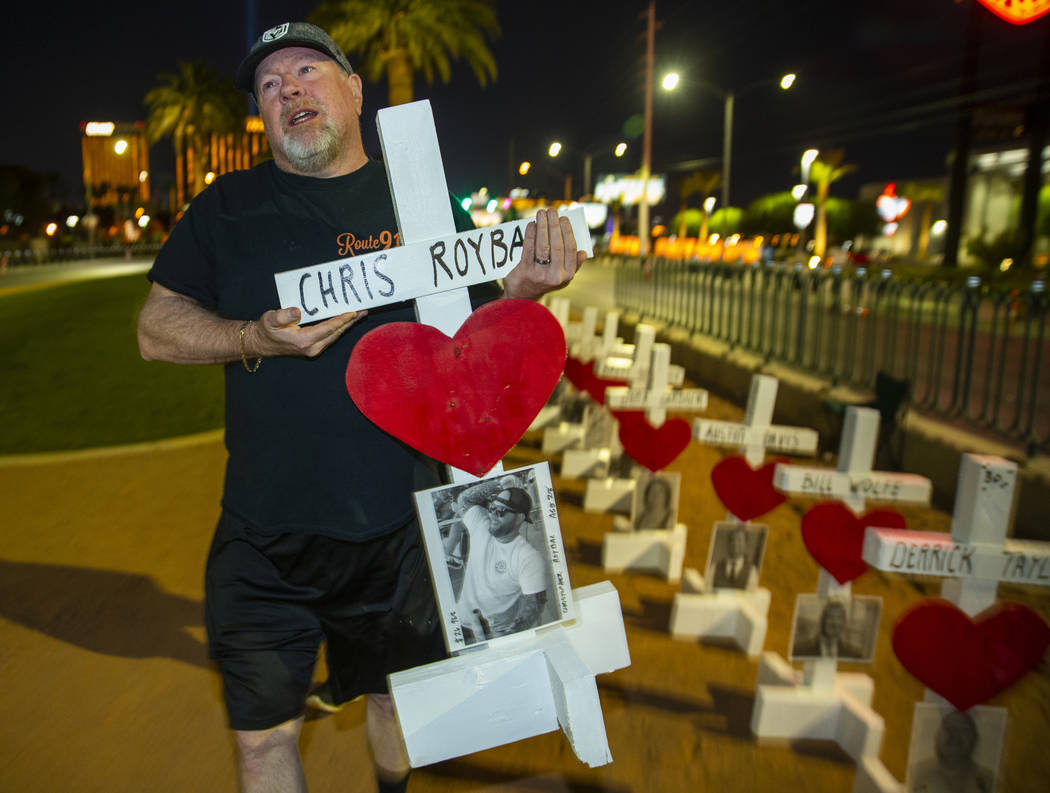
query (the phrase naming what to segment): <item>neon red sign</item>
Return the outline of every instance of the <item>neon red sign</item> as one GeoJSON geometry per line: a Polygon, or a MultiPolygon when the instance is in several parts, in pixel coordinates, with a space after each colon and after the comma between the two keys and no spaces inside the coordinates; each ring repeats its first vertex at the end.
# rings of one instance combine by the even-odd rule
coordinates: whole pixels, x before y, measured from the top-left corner
{"type": "Polygon", "coordinates": [[[1022,25],[1034,21],[1050,11],[1050,0],[979,0],[982,4],[999,17],[1015,25],[1022,25]]]}

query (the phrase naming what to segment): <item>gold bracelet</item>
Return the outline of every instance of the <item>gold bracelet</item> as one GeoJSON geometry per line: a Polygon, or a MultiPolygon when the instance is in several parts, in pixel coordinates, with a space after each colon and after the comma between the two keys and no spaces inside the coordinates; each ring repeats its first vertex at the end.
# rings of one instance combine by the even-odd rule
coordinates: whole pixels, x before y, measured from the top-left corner
{"type": "Polygon", "coordinates": [[[255,373],[258,369],[261,363],[261,356],[257,357],[253,367],[249,367],[246,357],[245,346],[245,336],[248,328],[254,320],[250,320],[243,323],[240,327],[239,332],[240,351],[243,366],[248,373],[255,373]]]}

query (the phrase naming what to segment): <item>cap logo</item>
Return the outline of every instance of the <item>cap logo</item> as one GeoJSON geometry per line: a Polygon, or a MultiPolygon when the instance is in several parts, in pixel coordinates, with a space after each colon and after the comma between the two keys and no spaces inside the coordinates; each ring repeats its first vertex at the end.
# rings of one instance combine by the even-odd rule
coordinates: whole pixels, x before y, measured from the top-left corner
{"type": "Polygon", "coordinates": [[[288,31],[290,23],[287,22],[272,28],[262,34],[261,41],[269,43],[276,40],[284,36],[288,31]]]}

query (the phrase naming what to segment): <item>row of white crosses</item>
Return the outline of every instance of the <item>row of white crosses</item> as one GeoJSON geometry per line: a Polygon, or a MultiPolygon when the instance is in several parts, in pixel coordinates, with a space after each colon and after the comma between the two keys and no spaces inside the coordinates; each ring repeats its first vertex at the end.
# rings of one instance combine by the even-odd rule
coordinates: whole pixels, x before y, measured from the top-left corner
{"type": "MultiPolygon", "coordinates": [[[[865,758],[878,757],[884,730],[884,721],[871,707],[874,685],[871,677],[863,674],[838,673],[836,658],[806,660],[801,675],[776,653],[766,652],[761,657],[751,731],[762,738],[821,739],[836,741],[859,765],[865,758]]],[[[870,408],[850,407],[847,411],[836,470],[777,464],[774,485],[783,492],[840,500],[858,516],[864,512],[867,494],[875,494],[883,501],[925,504],[929,502],[932,486],[927,478],[915,475],[872,471],[878,434],[879,412],[870,408]]],[[[849,597],[851,584],[839,584],[823,567],[819,573],[818,592],[820,596],[849,597]]]]}
{"type": "MultiPolygon", "coordinates": [[[[642,571],[656,571],[669,582],[676,583],[680,580],[685,556],[687,533],[687,525],[676,521],[673,528],[634,526],[632,520],[621,515],[613,515],[613,531],[604,535],[602,547],[602,565],[605,572],[642,571]]],[[[651,352],[648,366],[634,365],[629,369],[646,372],[647,380],[644,386],[608,387],[606,391],[606,407],[611,410],[642,410],[650,426],[661,427],[667,419],[668,407],[680,410],[706,410],[708,402],[708,393],[700,388],[674,389],[670,382],[670,344],[650,342],[653,332],[652,326],[638,326],[645,329],[646,344],[638,343],[637,348],[640,353],[646,346],[651,352]]],[[[602,480],[590,480],[586,493],[608,494],[611,489],[602,480]]],[[[630,480],[633,492],[636,480],[630,480]]],[[[594,496],[590,498],[593,509],[594,496]]]]}
{"type": "MultiPolygon", "coordinates": [[[[612,761],[594,676],[630,665],[618,595],[608,581],[573,591],[578,619],[570,626],[557,626],[539,635],[529,632],[512,635],[442,661],[391,675],[388,682],[413,768],[563,728],[578,758],[592,767],[612,761]]],[[[418,250],[420,260],[429,260],[428,242],[455,231],[431,108],[427,100],[379,110],[376,121],[404,248],[418,250]]],[[[452,336],[470,315],[471,307],[466,287],[417,298],[417,319],[452,336]]],[[[469,473],[450,467],[453,482],[475,481],[469,473]]],[[[589,245],[589,233],[576,233],[582,247],[589,245]]],[[[498,464],[489,475],[502,471],[498,464]]]]}
{"type": "MultiPolygon", "coordinates": [[[[869,565],[883,571],[942,577],[941,596],[972,618],[994,605],[997,599],[998,583],[1003,582],[1048,586],[1050,582],[1050,543],[1011,540],[1007,537],[1018,471],[1017,464],[999,457],[967,454],[961,460],[950,534],[869,527],[865,534],[863,558],[869,565]]],[[[859,765],[853,793],[903,793],[904,788],[874,754],[865,757],[859,765]]],[[[943,698],[926,688],[924,700],[943,704],[943,698]]]]}
{"type": "MultiPolygon", "coordinates": [[[[761,587],[751,590],[724,589],[716,590],[692,567],[685,571],[681,591],[675,594],[670,621],[670,633],[676,639],[690,639],[699,637],[730,639],[752,656],[756,656],[762,651],[768,626],[769,590],[761,587]]],[[[737,448],[754,470],[764,463],[766,450],[811,455],[817,451],[818,439],[816,431],[808,428],[772,425],[778,380],[768,375],[754,374],[751,381],[744,423],[704,419],[694,419],[693,439],[703,444],[737,448]]],[[[741,522],[737,516],[728,511],[726,521],[741,522]]]]}

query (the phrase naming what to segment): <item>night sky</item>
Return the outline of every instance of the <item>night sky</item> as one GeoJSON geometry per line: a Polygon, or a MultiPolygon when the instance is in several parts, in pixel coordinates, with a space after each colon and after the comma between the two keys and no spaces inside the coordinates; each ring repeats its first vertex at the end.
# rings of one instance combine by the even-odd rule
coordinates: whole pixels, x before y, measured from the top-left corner
{"type": "MultiPolygon", "coordinates": [[[[677,177],[697,167],[718,171],[722,140],[722,101],[698,87],[700,79],[737,92],[732,163],[732,203],[742,205],[765,193],[789,189],[797,180],[798,160],[804,148],[841,148],[859,171],[834,187],[834,194],[852,198],[862,183],[943,176],[963,69],[968,2],[952,0],[763,0],[726,2],[657,0],[656,76],[673,67],[682,74],[682,83],[673,95],[656,88],[654,107],[653,170],[677,177]],[[793,90],[782,93],[775,83],[786,70],[800,75],[793,90]]],[[[450,86],[416,84],[416,98],[432,101],[450,189],[461,194],[485,185],[498,194],[507,188],[509,160],[543,163],[547,143],[557,137],[566,146],[561,167],[574,169],[577,186],[583,177],[580,153],[623,137],[625,121],[643,111],[646,0],[623,2],[563,0],[554,3],[500,2],[501,37],[492,44],[500,72],[497,83],[481,90],[465,65],[456,69],[450,86]]],[[[255,34],[282,21],[305,18],[316,3],[285,0],[189,1],[168,4],[79,4],[61,12],[53,3],[18,3],[8,21],[5,39],[7,106],[0,145],[0,162],[60,173],[71,195],[80,194],[79,124],[83,120],[145,120],[144,96],[161,72],[174,71],[177,59],[209,61],[231,75],[246,49],[248,7],[255,4],[255,34]]],[[[978,91],[992,100],[1023,106],[1018,94],[1038,70],[1040,47],[1050,46],[1050,15],[1024,28],[1013,27],[982,9],[978,91]]],[[[373,112],[386,103],[386,85],[365,85],[365,144],[377,150],[373,112]]],[[[561,183],[554,171],[538,164],[529,186],[558,196],[561,183]]],[[[170,143],[161,143],[150,150],[153,172],[170,169],[170,143]]],[[[641,137],[625,159],[617,170],[633,170],[640,164],[641,137]]],[[[616,168],[612,156],[596,154],[594,173],[616,168]]]]}

